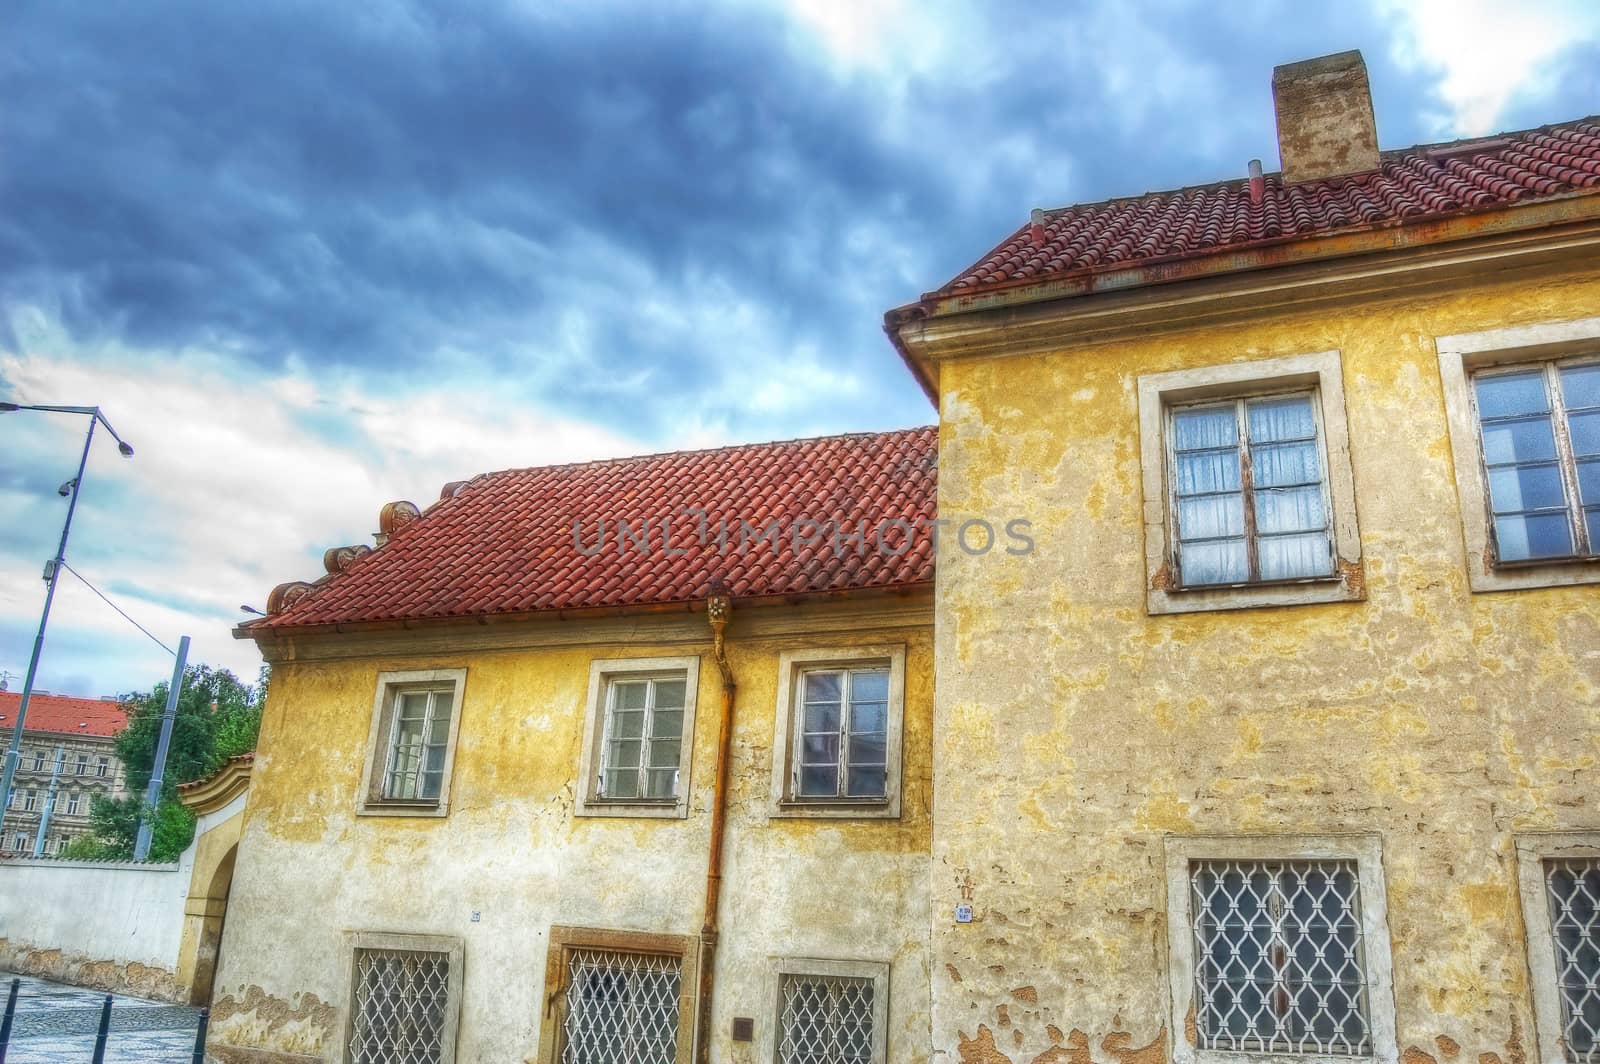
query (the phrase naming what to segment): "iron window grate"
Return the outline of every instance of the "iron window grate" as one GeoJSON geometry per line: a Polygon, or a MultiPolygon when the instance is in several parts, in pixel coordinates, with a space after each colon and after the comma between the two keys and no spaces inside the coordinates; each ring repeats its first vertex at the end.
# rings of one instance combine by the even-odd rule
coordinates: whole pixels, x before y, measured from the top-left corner
{"type": "Polygon", "coordinates": [[[1565,1059],[1576,1064],[1600,1064],[1600,858],[1546,860],[1545,879],[1550,907],[1556,966],[1556,987],[1561,1005],[1561,1032],[1565,1059]]]}
{"type": "Polygon", "coordinates": [[[352,1031],[349,1046],[351,1064],[441,1064],[445,1061],[444,1042],[449,1005],[449,955],[441,952],[382,949],[356,949],[354,961],[354,1001],[352,1031]]]}
{"type": "Polygon", "coordinates": [[[784,974],[781,978],[780,1042],[777,1055],[779,1064],[872,1064],[874,987],[871,979],[854,977],[784,974]]]}
{"type": "Polygon", "coordinates": [[[576,948],[568,951],[561,1064],[672,1064],[677,1058],[681,992],[681,958],[676,956],[576,948]]]}
{"type": "Polygon", "coordinates": [[[1365,964],[1357,866],[1353,860],[1283,861],[1208,860],[1191,864],[1192,931],[1195,943],[1196,1026],[1200,1047],[1217,1050],[1359,1056],[1372,1054],[1367,968],[1365,964]]]}

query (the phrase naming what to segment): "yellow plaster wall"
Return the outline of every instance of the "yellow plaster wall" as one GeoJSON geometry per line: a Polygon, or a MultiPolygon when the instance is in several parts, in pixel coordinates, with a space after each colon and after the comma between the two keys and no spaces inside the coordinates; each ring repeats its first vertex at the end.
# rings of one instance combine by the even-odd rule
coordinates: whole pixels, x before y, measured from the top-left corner
{"type": "Polygon", "coordinates": [[[1600,280],[1562,275],[1463,289],[1448,297],[1265,317],[1255,323],[1027,357],[949,362],[941,367],[940,517],[1030,518],[1037,549],[1026,557],[970,556],[945,543],[940,555],[934,767],[938,788],[933,856],[934,1057],[969,1062],[1148,1064],[1168,1058],[1164,834],[1379,832],[1383,843],[1401,1053],[1407,1063],[1519,1064],[1535,1050],[1511,833],[1531,829],[1600,829],[1600,707],[1600,592],[1595,587],[1470,594],[1434,336],[1600,313],[1600,280]],[[1369,597],[1366,602],[1152,617],[1146,614],[1136,375],[1339,348],[1369,597]],[[956,926],[950,912],[969,895],[978,919],[956,926]]]}
{"type": "MultiPolygon", "coordinates": [[[[225,932],[212,1028],[214,1041],[338,1061],[341,932],[357,930],[453,935],[465,942],[464,1000],[458,1061],[532,1060],[538,1045],[551,923],[691,935],[700,930],[721,683],[708,643],[652,643],[641,640],[571,647],[448,653],[276,665],[264,718],[225,932]],[[701,654],[689,814],[685,820],[575,818],[573,810],[591,659],[701,654]],[[383,670],[467,668],[448,818],[355,816],[377,674],[383,670]]],[[[931,836],[932,607],[925,600],[887,627],[837,632],[831,607],[772,607],[805,617],[811,635],[754,638],[740,609],[730,630],[729,654],[738,684],[713,1051],[718,1061],[752,1061],[770,1014],[769,958],[784,955],[891,961],[891,1060],[927,1059],[927,855],[931,836]],[[889,822],[768,820],[779,654],[782,650],[892,644],[907,645],[902,818],[889,822]],[[756,1017],[757,1043],[736,1045],[728,1037],[732,1016],[756,1017]]]]}

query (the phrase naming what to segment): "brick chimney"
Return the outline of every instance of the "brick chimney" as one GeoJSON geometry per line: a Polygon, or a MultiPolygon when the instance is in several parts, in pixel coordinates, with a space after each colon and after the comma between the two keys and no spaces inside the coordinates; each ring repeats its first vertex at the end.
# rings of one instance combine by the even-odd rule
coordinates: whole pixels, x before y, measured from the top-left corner
{"type": "Polygon", "coordinates": [[[1272,78],[1282,173],[1286,184],[1362,173],[1378,169],[1379,159],[1375,119],[1366,67],[1360,52],[1354,50],[1276,67],[1272,78]]]}

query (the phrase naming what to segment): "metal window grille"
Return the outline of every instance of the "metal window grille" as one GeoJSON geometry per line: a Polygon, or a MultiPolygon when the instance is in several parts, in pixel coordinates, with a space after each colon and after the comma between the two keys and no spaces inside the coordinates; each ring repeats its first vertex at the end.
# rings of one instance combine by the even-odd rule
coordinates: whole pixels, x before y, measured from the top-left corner
{"type": "Polygon", "coordinates": [[[1550,363],[1477,373],[1474,378],[1474,401],[1479,421],[1484,469],[1487,478],[1497,561],[1508,562],[1600,555],[1600,363],[1550,363]]]}
{"type": "Polygon", "coordinates": [[[349,1049],[351,1064],[441,1064],[446,1059],[444,1041],[449,1011],[454,1005],[449,999],[449,955],[443,952],[378,949],[356,949],[354,960],[354,987],[353,1018],[349,1049]]]}
{"type": "Polygon", "coordinates": [[[795,721],[796,741],[792,785],[797,798],[883,799],[887,793],[887,747],[889,670],[886,666],[855,669],[806,669],[799,674],[800,710],[795,721]]]}
{"type": "Polygon", "coordinates": [[[566,958],[565,1017],[562,1028],[561,1064],[672,1064],[676,1060],[680,1018],[681,958],[675,956],[572,948],[566,958]]]}
{"type": "Polygon", "coordinates": [[[872,1064],[874,988],[871,978],[784,974],[781,982],[780,1043],[778,1049],[778,1064],[872,1064]]]}
{"type": "Polygon", "coordinates": [[[1176,408],[1170,413],[1171,476],[1177,565],[1183,586],[1227,585],[1323,577],[1333,573],[1333,549],[1328,492],[1321,454],[1316,394],[1309,392],[1176,408]]]}
{"type": "Polygon", "coordinates": [[[677,796],[687,678],[682,674],[671,677],[616,679],[608,683],[602,766],[596,785],[598,798],[661,801],[671,801],[677,796]]]}
{"type": "Polygon", "coordinates": [[[386,763],[381,794],[384,800],[435,802],[439,800],[450,731],[454,685],[438,687],[398,689],[393,695],[389,722],[386,763]]]}
{"type": "Polygon", "coordinates": [[[1556,959],[1556,985],[1561,1004],[1562,1040],[1566,1060],[1578,1064],[1600,1064],[1600,859],[1547,860],[1544,867],[1556,959]]]}
{"type": "Polygon", "coordinates": [[[1196,1026],[1201,1047],[1228,1051],[1370,1055],[1372,1047],[1357,865],[1349,860],[1295,862],[1214,860],[1191,863],[1191,902],[1195,948],[1196,1026]]]}

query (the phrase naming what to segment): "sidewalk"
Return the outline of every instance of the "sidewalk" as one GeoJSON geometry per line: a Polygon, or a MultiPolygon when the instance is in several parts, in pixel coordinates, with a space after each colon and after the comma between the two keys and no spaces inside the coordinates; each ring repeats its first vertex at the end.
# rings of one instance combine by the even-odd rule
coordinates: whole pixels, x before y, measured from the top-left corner
{"type": "MultiPolygon", "coordinates": [[[[6,1064],[87,1064],[91,1062],[104,992],[22,976],[6,1064]]],[[[190,1064],[199,1008],[171,1005],[123,995],[114,995],[111,1030],[105,1057],[106,1064],[190,1064]]],[[[0,1008],[14,975],[0,972],[0,1008]]]]}

